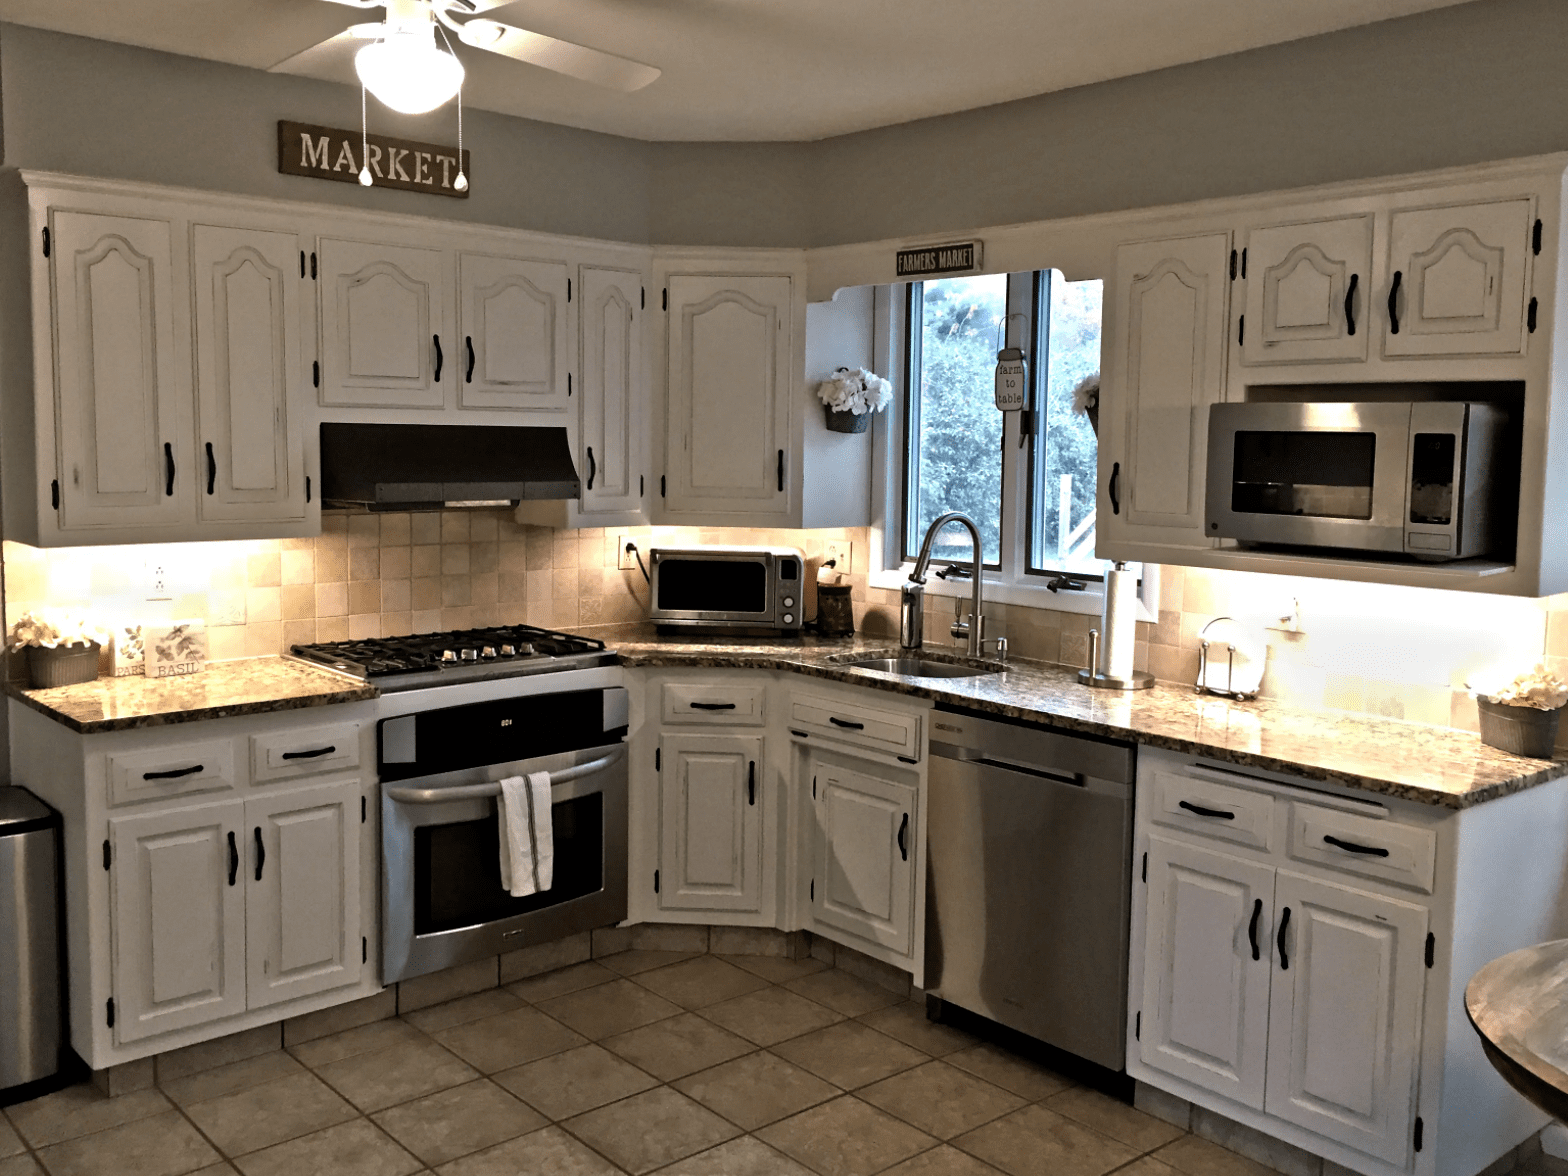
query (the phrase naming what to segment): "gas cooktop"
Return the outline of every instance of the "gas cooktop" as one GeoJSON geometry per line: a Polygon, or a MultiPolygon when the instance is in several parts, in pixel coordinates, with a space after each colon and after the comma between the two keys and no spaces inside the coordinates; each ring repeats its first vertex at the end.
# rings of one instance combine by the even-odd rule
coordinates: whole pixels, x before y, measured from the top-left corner
{"type": "Polygon", "coordinates": [[[614,664],[617,656],[599,640],[523,625],[515,625],[398,637],[296,645],[291,648],[296,657],[361,678],[387,692],[438,685],[553,672],[614,664]]]}

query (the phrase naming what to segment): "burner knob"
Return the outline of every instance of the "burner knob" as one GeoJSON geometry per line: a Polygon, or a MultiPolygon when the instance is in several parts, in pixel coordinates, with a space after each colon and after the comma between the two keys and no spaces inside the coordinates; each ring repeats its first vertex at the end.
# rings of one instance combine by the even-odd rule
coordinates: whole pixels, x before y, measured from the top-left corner
{"type": "Polygon", "coordinates": [[[517,651],[515,646],[510,644],[503,644],[500,648],[500,655],[504,657],[511,657],[516,655],[517,651]]]}
{"type": "Polygon", "coordinates": [[[455,651],[449,650],[443,650],[440,659],[442,663],[454,663],[458,661],[458,657],[455,651]]]}
{"type": "Polygon", "coordinates": [[[517,648],[516,653],[520,656],[526,656],[531,655],[535,652],[534,645],[527,643],[520,643],[517,648]]]}
{"type": "Polygon", "coordinates": [[[488,659],[492,659],[497,657],[497,649],[493,646],[484,646],[481,652],[481,657],[488,659]]]}
{"type": "Polygon", "coordinates": [[[459,655],[460,660],[465,661],[476,661],[478,658],[478,651],[472,648],[464,648],[459,655]]]}

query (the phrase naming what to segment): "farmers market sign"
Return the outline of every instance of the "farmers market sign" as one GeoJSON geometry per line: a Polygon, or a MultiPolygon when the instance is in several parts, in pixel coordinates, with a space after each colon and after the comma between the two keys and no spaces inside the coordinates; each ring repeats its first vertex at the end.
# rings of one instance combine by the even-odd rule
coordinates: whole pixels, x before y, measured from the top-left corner
{"type": "Polygon", "coordinates": [[[900,250],[896,253],[896,271],[899,278],[913,278],[967,272],[977,269],[981,263],[982,247],[980,242],[964,242],[900,250]]]}

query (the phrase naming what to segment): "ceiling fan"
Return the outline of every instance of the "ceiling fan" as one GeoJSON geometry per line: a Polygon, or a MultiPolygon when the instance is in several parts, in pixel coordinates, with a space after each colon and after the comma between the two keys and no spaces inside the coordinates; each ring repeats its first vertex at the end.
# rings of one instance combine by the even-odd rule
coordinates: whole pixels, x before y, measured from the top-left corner
{"type": "Polygon", "coordinates": [[[465,44],[598,85],[627,92],[643,88],[660,76],[661,70],[619,56],[510,25],[478,14],[504,5],[511,0],[331,0],[335,3],[362,9],[385,8],[384,21],[357,24],[271,68],[276,72],[315,74],[333,69],[350,53],[364,86],[386,105],[403,113],[424,113],[453,98],[463,81],[464,70],[453,54],[441,48],[443,26],[465,44]]]}

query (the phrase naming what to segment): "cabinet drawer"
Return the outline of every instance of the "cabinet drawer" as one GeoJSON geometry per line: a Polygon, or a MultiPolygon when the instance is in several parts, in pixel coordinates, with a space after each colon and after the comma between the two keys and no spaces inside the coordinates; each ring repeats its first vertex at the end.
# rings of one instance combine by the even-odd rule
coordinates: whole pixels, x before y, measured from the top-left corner
{"type": "Polygon", "coordinates": [[[843,742],[890,752],[911,760],[920,757],[922,733],[920,716],[868,707],[855,702],[846,703],[828,697],[796,694],[791,697],[790,725],[794,728],[830,735],[843,742]]]}
{"type": "Polygon", "coordinates": [[[234,785],[233,743],[227,739],[198,743],[187,743],[141,751],[114,753],[107,756],[107,773],[110,804],[115,805],[145,802],[169,797],[232,789],[234,785]]]}
{"type": "Polygon", "coordinates": [[[1435,868],[1435,831],[1339,811],[1296,801],[1292,806],[1288,853],[1294,859],[1413,888],[1427,894],[1433,891],[1435,868]]]}
{"type": "Polygon", "coordinates": [[[662,703],[663,721],[667,723],[697,723],[705,725],[760,725],[764,720],[764,702],[765,684],[725,683],[667,683],[663,686],[662,703]]]}
{"type": "Polygon", "coordinates": [[[1268,851],[1272,847],[1275,798],[1265,793],[1209,779],[1168,772],[1159,772],[1154,775],[1153,820],[1159,824],[1268,851]]]}
{"type": "Polygon", "coordinates": [[[356,767],[360,761],[360,728],[357,722],[304,729],[293,729],[250,736],[252,782],[259,783],[290,779],[356,767]]]}

